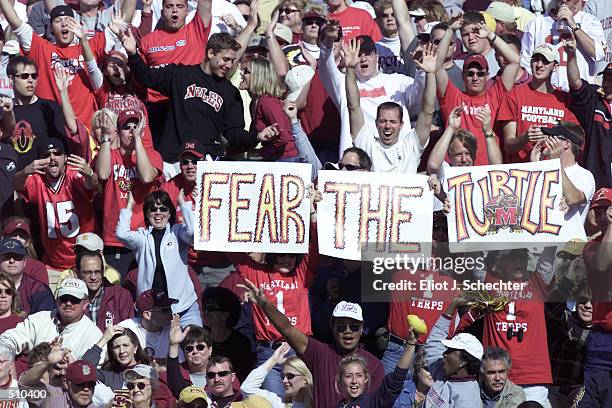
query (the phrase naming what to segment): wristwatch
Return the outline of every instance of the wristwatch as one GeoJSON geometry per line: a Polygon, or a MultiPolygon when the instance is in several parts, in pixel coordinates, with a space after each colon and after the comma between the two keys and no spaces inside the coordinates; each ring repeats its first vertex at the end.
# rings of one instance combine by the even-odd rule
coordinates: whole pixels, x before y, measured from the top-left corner
{"type": "Polygon", "coordinates": [[[574,33],[579,30],[581,30],[581,25],[580,23],[576,23],[575,27],[572,29],[571,29],[573,34],[574,33]]]}
{"type": "Polygon", "coordinates": [[[107,136],[106,137],[102,137],[100,140],[100,144],[107,143],[105,142],[110,142],[111,140],[111,138],[107,136]]]}

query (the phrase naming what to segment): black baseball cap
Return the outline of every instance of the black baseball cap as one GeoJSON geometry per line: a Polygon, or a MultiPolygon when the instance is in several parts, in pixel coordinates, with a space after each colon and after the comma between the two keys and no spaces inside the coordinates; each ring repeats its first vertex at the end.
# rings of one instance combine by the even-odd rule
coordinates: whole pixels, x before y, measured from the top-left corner
{"type": "Polygon", "coordinates": [[[74,17],[74,14],[73,9],[66,5],[58,5],[51,10],[50,17],[50,21],[52,21],[56,18],[61,16],[65,16],[74,17]]]}
{"type": "Polygon", "coordinates": [[[25,257],[26,255],[26,251],[21,241],[15,239],[9,238],[5,238],[0,241],[0,255],[9,254],[13,254],[25,257]]]}
{"type": "Polygon", "coordinates": [[[66,150],[63,143],[60,139],[54,138],[48,138],[46,143],[42,146],[40,148],[40,154],[41,156],[48,152],[52,150],[54,150],[59,154],[65,154],[66,150]]]}
{"type": "Polygon", "coordinates": [[[368,54],[368,55],[374,52],[376,52],[376,47],[375,43],[371,37],[367,35],[360,35],[356,37],[357,39],[360,43],[360,48],[359,55],[368,54]]]}
{"type": "Polygon", "coordinates": [[[579,146],[583,146],[582,145],[584,141],[581,135],[571,131],[571,130],[564,126],[557,125],[549,128],[547,127],[541,127],[542,132],[547,135],[552,136],[557,136],[566,139],[579,146]]]}

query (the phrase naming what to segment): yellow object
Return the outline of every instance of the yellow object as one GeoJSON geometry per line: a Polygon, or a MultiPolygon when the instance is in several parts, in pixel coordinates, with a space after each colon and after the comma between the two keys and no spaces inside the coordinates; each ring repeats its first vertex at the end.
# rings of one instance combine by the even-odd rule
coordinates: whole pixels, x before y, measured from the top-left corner
{"type": "Polygon", "coordinates": [[[413,328],[416,334],[418,334],[423,335],[427,333],[427,326],[425,322],[419,317],[415,315],[408,315],[407,317],[407,321],[409,325],[409,326],[413,328]]]}
{"type": "Polygon", "coordinates": [[[485,21],[485,23],[490,32],[495,32],[496,28],[496,22],[494,18],[488,13],[484,11],[481,11],[481,15],[482,14],[485,21]]]}

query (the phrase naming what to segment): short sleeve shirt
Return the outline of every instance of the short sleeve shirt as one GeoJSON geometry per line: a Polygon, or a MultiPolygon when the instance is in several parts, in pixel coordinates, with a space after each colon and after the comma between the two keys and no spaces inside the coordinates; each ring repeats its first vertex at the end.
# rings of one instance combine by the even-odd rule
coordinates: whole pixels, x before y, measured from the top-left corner
{"type": "Polygon", "coordinates": [[[398,142],[390,146],[383,144],[379,137],[375,129],[365,123],[354,141],[355,146],[360,148],[366,152],[370,157],[372,161],[372,170],[378,172],[401,173],[416,174],[421,155],[427,144],[421,147],[415,130],[411,129],[407,134],[400,134],[398,142]]]}

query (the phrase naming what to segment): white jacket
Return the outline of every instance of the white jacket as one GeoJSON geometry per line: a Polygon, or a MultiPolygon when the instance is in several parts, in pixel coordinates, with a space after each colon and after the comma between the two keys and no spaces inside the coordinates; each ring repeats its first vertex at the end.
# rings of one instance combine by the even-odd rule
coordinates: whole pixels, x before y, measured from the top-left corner
{"type": "Polygon", "coordinates": [[[102,337],[102,333],[99,329],[87,316],[83,316],[80,320],[65,327],[60,331],[57,324],[58,322],[55,318],[57,311],[42,311],[29,316],[14,328],[6,331],[0,335],[0,342],[8,345],[15,349],[17,354],[27,351],[31,351],[35,346],[43,342],[50,342],[60,335],[63,339],[62,346],[71,350],[72,355],[76,359],[80,359],[85,352],[90,348],[102,337]]]}

